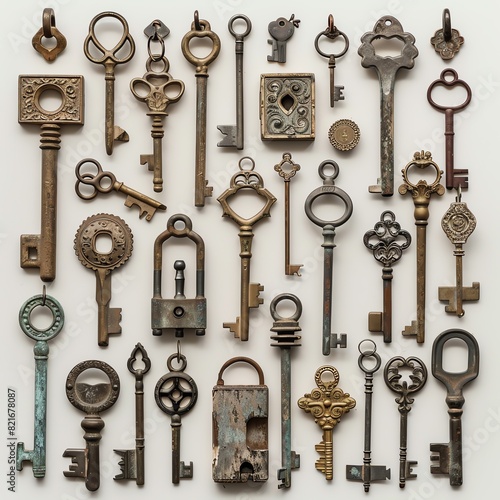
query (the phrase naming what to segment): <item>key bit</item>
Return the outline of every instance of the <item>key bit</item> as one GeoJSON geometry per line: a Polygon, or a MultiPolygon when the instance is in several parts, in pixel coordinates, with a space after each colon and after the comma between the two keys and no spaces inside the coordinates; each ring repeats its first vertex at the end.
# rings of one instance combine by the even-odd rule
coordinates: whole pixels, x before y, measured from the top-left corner
{"type": "Polygon", "coordinates": [[[109,334],[121,334],[121,308],[110,308],[109,303],[111,299],[111,272],[127,262],[133,250],[133,235],[127,224],[119,217],[108,214],[96,214],[82,222],[76,234],[74,242],[74,250],[82,265],[96,272],[96,300],[98,304],[98,346],[108,346],[109,334]],[[96,242],[100,238],[106,238],[112,241],[111,251],[103,253],[97,249],[96,242]]]}
{"type": "Polygon", "coordinates": [[[464,42],[464,38],[460,34],[458,30],[451,28],[451,18],[449,9],[443,9],[442,22],[442,28],[436,31],[434,35],[430,40],[430,42],[436,51],[444,61],[451,60],[459,51],[464,42]]]}
{"type": "Polygon", "coordinates": [[[294,35],[295,28],[299,28],[300,20],[296,19],[293,13],[288,21],[285,17],[280,17],[276,20],[269,23],[268,28],[268,32],[273,39],[267,42],[272,45],[272,54],[266,58],[270,62],[278,62],[282,63],[286,62],[286,42],[294,35]]]}

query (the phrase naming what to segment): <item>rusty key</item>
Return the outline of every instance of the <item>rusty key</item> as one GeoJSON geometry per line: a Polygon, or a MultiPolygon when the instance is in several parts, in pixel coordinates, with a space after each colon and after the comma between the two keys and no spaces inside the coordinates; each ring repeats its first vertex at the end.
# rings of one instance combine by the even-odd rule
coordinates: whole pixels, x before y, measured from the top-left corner
{"type": "Polygon", "coordinates": [[[377,72],[380,84],[381,114],[380,122],[381,130],[380,160],[381,175],[376,185],[369,186],[369,193],[377,193],[383,196],[392,196],[394,188],[394,90],[397,72],[402,68],[412,69],[414,65],[414,60],[418,55],[418,51],[414,44],[415,38],[411,33],[403,32],[402,26],[398,20],[391,16],[384,16],[377,21],[372,32],[365,33],[361,38],[362,43],[357,52],[362,57],[361,65],[366,68],[374,67],[377,72]],[[381,57],[375,53],[375,48],[372,42],[379,39],[394,39],[402,41],[404,45],[399,56],[395,57],[381,57]]]}
{"type": "Polygon", "coordinates": [[[449,189],[461,187],[463,189],[468,188],[468,169],[454,169],[454,114],[466,108],[470,102],[472,97],[472,92],[470,86],[464,81],[458,78],[458,73],[449,67],[441,72],[440,78],[431,83],[427,92],[427,99],[433,108],[445,113],[445,146],[446,168],[446,188],[449,189]],[[438,105],[432,98],[432,91],[438,86],[442,86],[448,89],[452,89],[456,87],[460,87],[464,89],[466,93],[466,97],[463,103],[455,106],[438,105]]]}
{"type": "Polygon", "coordinates": [[[20,124],[41,124],[40,147],[42,151],[41,206],[41,234],[21,234],[20,264],[22,268],[39,268],[41,280],[47,282],[54,281],[56,274],[56,243],[57,221],[57,158],[60,147],[60,126],[68,124],[83,125],[84,121],[84,81],[83,76],[66,76],[20,75],[19,80],[19,113],[18,120],[20,124]],[[41,97],[48,92],[56,92],[62,101],[54,110],[47,110],[42,106],[41,97]]]}

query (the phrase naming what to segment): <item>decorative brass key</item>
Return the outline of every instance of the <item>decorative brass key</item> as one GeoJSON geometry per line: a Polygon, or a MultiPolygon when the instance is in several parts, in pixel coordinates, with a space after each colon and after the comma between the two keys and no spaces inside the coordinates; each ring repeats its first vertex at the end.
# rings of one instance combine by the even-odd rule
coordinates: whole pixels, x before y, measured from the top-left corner
{"type": "Polygon", "coordinates": [[[276,199],[264,186],[263,178],[254,170],[255,162],[251,157],[244,157],[239,162],[240,171],[234,174],[231,180],[230,187],[217,198],[223,209],[223,215],[235,221],[240,227],[239,237],[240,241],[241,275],[240,310],[240,316],[232,323],[224,323],[222,327],[230,329],[234,336],[242,341],[248,341],[249,331],[249,309],[258,307],[264,301],[258,296],[264,288],[260,283],[250,283],[250,260],[252,256],[251,249],[253,237],[253,225],[262,219],[270,216],[270,210],[276,199]],[[238,215],[229,205],[229,198],[235,195],[242,189],[246,190],[253,189],[257,194],[265,199],[265,203],[259,212],[249,218],[244,218],[238,215]],[[243,169],[243,163],[246,159],[251,162],[251,169],[243,169]]]}
{"type": "Polygon", "coordinates": [[[417,288],[417,318],[401,333],[405,336],[416,336],[417,343],[423,343],[425,340],[425,292],[426,270],[426,227],[428,223],[430,198],[432,194],[443,195],[445,191],[444,187],[440,183],[441,178],[443,173],[432,159],[431,152],[416,152],[412,161],[410,161],[402,171],[404,183],[399,188],[399,193],[403,195],[409,192],[412,196],[415,209],[414,213],[417,236],[417,276],[416,280],[417,288]],[[419,180],[417,184],[411,183],[408,176],[409,172],[412,167],[423,169],[430,167],[434,168],[436,172],[436,179],[429,185],[426,180],[419,180]]]}
{"type": "Polygon", "coordinates": [[[72,124],[77,125],[84,125],[84,80],[82,76],[38,76],[20,75],[19,80],[19,124],[41,124],[41,132],[40,147],[42,151],[41,200],[41,234],[29,234],[21,235],[21,241],[20,264],[22,268],[39,268],[41,281],[54,281],[56,274],[56,243],[57,221],[57,157],[60,146],[60,125],[72,124]],[[60,96],[61,104],[54,110],[46,110],[41,103],[41,98],[45,93],[54,91],[60,96]]]}

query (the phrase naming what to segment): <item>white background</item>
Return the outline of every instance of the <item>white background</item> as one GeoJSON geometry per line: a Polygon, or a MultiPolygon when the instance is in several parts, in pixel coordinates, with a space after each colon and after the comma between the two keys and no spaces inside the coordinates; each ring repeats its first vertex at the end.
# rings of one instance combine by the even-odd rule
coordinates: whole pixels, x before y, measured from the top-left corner
{"type": "MultiPolygon", "coordinates": [[[[381,368],[374,378],[372,461],[392,468],[392,481],[371,484],[371,499],[490,498],[495,476],[500,425],[500,403],[495,374],[499,344],[496,318],[499,236],[496,212],[500,175],[497,156],[500,72],[496,59],[498,6],[490,0],[478,8],[468,2],[381,0],[332,4],[294,1],[265,3],[233,0],[128,2],[87,0],[29,1],[4,5],[1,51],[3,69],[0,124],[3,138],[3,187],[0,237],[3,284],[2,319],[3,340],[0,435],[7,434],[7,386],[17,389],[17,437],[31,450],[33,442],[33,343],[19,328],[17,316],[23,302],[43,289],[37,272],[19,268],[19,234],[40,232],[40,168],[39,127],[17,124],[17,83],[19,74],[80,74],[85,76],[86,106],[85,127],[63,127],[59,158],[57,276],[46,292],[61,302],[66,315],[65,329],[50,344],[48,390],[47,477],[34,479],[29,464],[17,475],[16,498],[61,499],[163,497],[255,499],[277,497],[302,498],[309,493],[361,499],[365,494],[361,483],[345,481],[345,464],[362,464],[364,416],[363,376],[357,365],[357,343],[367,337],[376,340],[383,364],[394,355],[418,356],[429,366],[429,382],[417,396],[409,417],[408,459],[418,460],[417,479],[408,481],[405,491],[398,487],[399,416],[393,393],[384,384],[381,368]],[[426,342],[421,345],[399,333],[415,316],[415,239],[394,269],[393,343],[388,345],[367,330],[367,312],[382,310],[381,267],[362,243],[363,234],[374,226],[383,210],[392,209],[403,228],[415,236],[412,200],[397,193],[390,199],[367,193],[379,174],[379,85],[375,70],[362,68],[357,51],[362,36],[385,14],[394,15],[415,37],[419,55],[412,70],[399,71],[395,95],[395,188],[401,183],[400,171],[418,150],[430,150],[436,162],[444,169],[443,114],[432,109],[426,99],[427,88],[446,67],[453,67],[473,89],[473,101],[455,120],[455,167],[469,169],[470,188],[462,197],[477,218],[477,229],[465,246],[464,285],[481,282],[481,301],[465,304],[466,315],[460,319],[445,312],[437,297],[438,286],[455,284],[453,247],[440,227],[440,219],[454,199],[453,191],[431,199],[428,239],[426,342]],[[178,212],[189,215],[206,245],[206,294],[208,302],[208,327],[206,337],[186,336],[182,342],[188,372],[198,384],[199,402],[182,420],[181,460],[194,462],[194,478],[171,485],[170,419],[155,405],[153,391],[158,379],[167,372],[166,359],[177,347],[172,336],[152,337],[150,327],[154,238],[165,229],[167,218],[178,212]],[[262,366],[270,393],[269,423],[270,479],[265,485],[216,485],[211,478],[211,391],[223,362],[236,355],[251,356],[262,366]],[[448,419],[444,387],[430,375],[431,346],[436,335],[449,328],[464,328],[475,335],[481,347],[480,377],[466,388],[463,423],[464,485],[452,490],[447,479],[429,473],[429,442],[448,442],[448,419]],[[221,218],[222,210],[216,199],[226,188],[241,156],[252,156],[267,188],[278,198],[270,219],[255,225],[251,280],[265,285],[263,306],[251,312],[249,343],[242,343],[221,326],[239,315],[239,249],[237,225],[221,218]],[[64,478],[70,460],[61,457],[64,449],[85,445],[80,423],[84,415],[67,402],[63,383],[72,366],[86,359],[99,359],[110,363],[121,376],[121,395],[115,406],[102,415],[106,423],[101,444],[101,489],[88,493],[82,480],[64,478]],[[73,250],[74,234],[83,220],[98,212],[113,213],[125,219],[134,234],[134,252],[128,264],[113,273],[111,307],[123,307],[122,335],[111,337],[109,348],[98,348],[94,274],[80,264],[73,250]],[[145,106],[132,97],[128,82],[144,74],[148,43],[142,29],[158,17],[172,30],[165,42],[172,77],[185,81],[186,92],[164,121],[164,192],[153,195],[152,174],[139,164],[139,155],[152,152],[151,121],[145,106]],[[332,158],[341,166],[336,184],[352,197],[354,214],[337,232],[334,254],[333,331],[348,333],[348,348],[321,355],[322,294],[322,231],[308,220],[302,207],[308,194],[322,183],[316,169],[323,160],[332,158]],[[309,143],[261,142],[259,127],[259,74],[309,72],[316,74],[316,141],[309,143]],[[303,301],[302,346],[292,352],[292,448],[301,455],[301,468],[293,471],[290,491],[277,491],[276,471],[280,466],[280,352],[271,348],[269,302],[280,292],[293,292],[303,301]],[[130,133],[130,143],[117,145],[111,158],[104,150],[104,70],[86,60],[82,48],[90,20],[102,10],[116,10],[128,20],[137,48],[132,62],[116,69],[116,122],[130,133]],[[194,207],[195,71],[180,52],[180,41],[190,27],[196,7],[222,40],[221,56],[208,68],[207,176],[215,191],[202,210],[194,207]],[[332,364],[340,370],[340,387],[355,398],[358,406],[343,418],[334,432],[334,478],[330,483],[314,468],[321,431],[310,416],[297,408],[297,399],[314,388],[314,373],[321,364],[332,364]],[[148,349],[153,368],[145,378],[146,432],[146,485],[140,489],[133,483],[112,481],[119,470],[113,449],[134,447],[134,378],[126,369],[126,360],[138,340],[148,349]],[[93,157],[125,183],[166,203],[167,213],[158,212],[150,223],[138,219],[137,209],[127,209],[117,192],[86,203],[74,195],[74,165],[84,157],[93,157]],[[234,72],[234,40],[226,29],[229,17],[244,12],[254,25],[245,45],[245,150],[216,148],[221,136],[215,125],[235,123],[234,72]],[[345,86],[345,99],[330,109],[327,60],[315,53],[314,37],[326,27],[329,12],[351,41],[349,52],[337,62],[336,83],[345,86]],[[302,168],[291,184],[292,207],[291,262],[304,264],[302,277],[284,276],[284,184],[273,169],[287,150],[302,168]],[[68,38],[68,48],[50,65],[31,48],[31,37],[40,27],[43,7],[55,8],[57,28],[68,38]],[[465,44],[450,65],[442,61],[429,42],[447,5],[451,8],[452,24],[465,38],[465,44]],[[293,13],[302,22],[287,46],[287,64],[268,63],[268,22],[293,13]],[[327,135],[331,123],[342,118],[354,119],[361,129],[361,144],[349,154],[340,154],[330,146],[327,135]]],[[[183,257],[187,262],[187,296],[194,293],[194,248],[186,242],[174,242],[164,247],[164,297],[173,296],[173,260],[183,257]]],[[[226,373],[226,382],[254,383],[257,376],[243,366],[226,373]]],[[[448,366],[458,371],[464,368],[465,350],[451,345],[448,366]]],[[[7,450],[0,455],[3,497],[7,489],[7,450]]]]}

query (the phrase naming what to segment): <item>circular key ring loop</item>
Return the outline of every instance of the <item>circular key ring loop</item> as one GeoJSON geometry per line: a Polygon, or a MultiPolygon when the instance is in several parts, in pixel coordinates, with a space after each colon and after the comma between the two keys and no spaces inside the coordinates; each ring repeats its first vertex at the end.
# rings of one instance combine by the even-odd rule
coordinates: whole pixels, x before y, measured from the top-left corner
{"type": "Polygon", "coordinates": [[[363,339],[358,345],[358,351],[360,352],[360,356],[358,358],[358,365],[361,370],[367,375],[371,375],[378,371],[381,365],[381,359],[380,355],[376,351],[376,345],[374,341],[370,339],[363,339]],[[366,367],[364,363],[367,358],[375,358],[375,365],[371,368],[366,367]],[[366,351],[361,349],[361,348],[364,343],[370,343],[374,346],[369,350],[366,351]]]}
{"type": "Polygon", "coordinates": [[[176,237],[180,237],[188,235],[192,230],[192,223],[191,219],[187,216],[183,214],[175,214],[168,219],[167,224],[167,229],[172,235],[176,237]],[[183,223],[184,227],[180,229],[175,228],[175,224],[179,221],[183,223]]]}
{"type": "Polygon", "coordinates": [[[427,92],[427,98],[432,107],[438,110],[446,112],[448,109],[454,112],[463,110],[471,101],[472,95],[472,91],[469,85],[463,80],[458,78],[458,74],[453,68],[447,68],[440,73],[440,78],[431,83],[427,92]],[[452,87],[457,86],[464,88],[466,92],[466,99],[462,104],[455,106],[445,106],[437,104],[432,98],[432,92],[436,86],[452,87]],[[445,77],[452,74],[452,79],[448,81],[445,77]]]}
{"type": "Polygon", "coordinates": [[[163,59],[165,55],[165,43],[163,37],[159,36],[153,37],[155,36],[149,36],[148,41],[147,48],[149,57],[152,61],[157,62],[163,59]],[[152,41],[157,41],[159,42],[161,46],[161,50],[160,54],[153,54],[151,50],[151,42],[154,42],[152,41]]]}
{"type": "Polygon", "coordinates": [[[418,186],[412,183],[409,179],[408,173],[412,166],[422,169],[432,166],[436,171],[436,178],[432,183],[427,185],[432,187],[436,187],[438,193],[442,192],[439,186],[444,190],[439,183],[442,177],[443,172],[434,161],[430,160],[422,162],[417,161],[413,159],[401,170],[403,178],[405,184],[400,186],[399,191],[401,194],[405,194],[405,189],[404,187],[406,183],[412,190],[418,190],[418,186]]]}
{"type": "Polygon", "coordinates": [[[46,38],[53,38],[53,29],[56,28],[56,24],[54,10],[51,8],[44,8],[42,15],[42,20],[43,36],[46,38]]]}
{"type": "Polygon", "coordinates": [[[45,294],[45,288],[44,293],[39,295],[34,296],[27,300],[21,307],[19,314],[19,324],[23,332],[30,338],[36,341],[47,341],[58,335],[62,329],[64,324],[64,312],[59,302],[51,296],[45,294]],[[53,319],[51,324],[45,329],[38,329],[31,323],[30,316],[33,311],[36,307],[47,307],[52,314],[53,319]]]}
{"type": "Polygon", "coordinates": [[[186,60],[196,67],[196,71],[203,74],[207,73],[208,66],[218,57],[221,46],[220,40],[217,34],[212,31],[209,21],[197,19],[197,10],[195,13],[195,22],[192,23],[191,27],[191,31],[185,34],[181,42],[181,49],[186,60]],[[209,38],[213,44],[211,52],[203,58],[198,58],[190,51],[189,44],[193,38],[209,38]],[[196,28],[196,24],[198,24],[199,29],[196,28]]]}
{"type": "Polygon", "coordinates": [[[242,14],[238,14],[231,17],[228,23],[228,30],[233,37],[237,40],[242,40],[250,34],[252,27],[252,23],[248,17],[242,14]],[[240,19],[246,23],[246,27],[245,32],[239,33],[234,30],[234,22],[240,19]]]}
{"type": "Polygon", "coordinates": [[[339,58],[346,54],[349,48],[349,40],[347,36],[342,32],[333,27],[333,34],[330,27],[330,25],[325,31],[321,32],[316,36],[314,44],[316,51],[322,56],[328,59],[333,57],[334,59],[339,58]],[[326,37],[333,40],[338,37],[342,37],[344,39],[345,45],[343,50],[337,54],[328,54],[322,51],[319,46],[319,41],[322,36],[326,37]]]}
{"type": "Polygon", "coordinates": [[[75,172],[77,179],[75,186],[76,193],[82,200],[90,200],[95,198],[99,192],[105,194],[112,191],[113,187],[116,182],[116,178],[114,174],[110,172],[104,172],[101,165],[97,160],[91,158],[87,158],[80,161],[75,168],[75,172]],[[84,164],[91,164],[95,166],[97,171],[96,173],[89,172],[81,173],[81,169],[84,164]],[[81,192],[80,188],[80,184],[93,187],[93,192],[87,195],[81,192]],[[109,184],[103,186],[103,181],[109,180],[109,184]]]}
{"type": "Polygon", "coordinates": [[[293,294],[287,293],[283,293],[276,296],[271,302],[270,307],[270,311],[271,315],[275,321],[286,320],[298,321],[301,316],[302,312],[302,304],[299,298],[293,294]],[[277,312],[277,308],[278,304],[285,300],[293,302],[296,308],[294,313],[290,316],[284,317],[277,312]]]}

